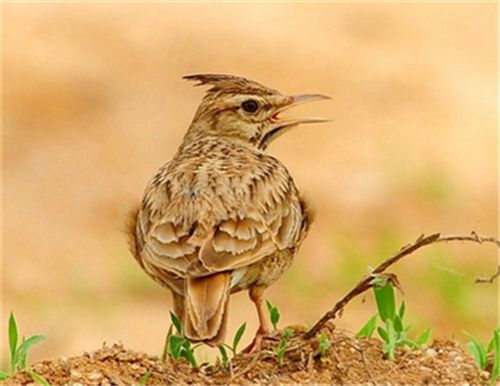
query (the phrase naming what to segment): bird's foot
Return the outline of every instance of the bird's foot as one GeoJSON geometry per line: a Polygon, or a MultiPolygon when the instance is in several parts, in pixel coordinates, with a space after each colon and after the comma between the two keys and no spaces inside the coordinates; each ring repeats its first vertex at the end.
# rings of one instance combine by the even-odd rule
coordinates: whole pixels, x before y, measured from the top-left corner
{"type": "Polygon", "coordinates": [[[252,354],[258,352],[261,348],[262,342],[264,338],[268,335],[268,331],[261,329],[259,329],[256,333],[256,334],[253,340],[250,344],[249,346],[242,350],[242,352],[248,354],[252,354]]]}

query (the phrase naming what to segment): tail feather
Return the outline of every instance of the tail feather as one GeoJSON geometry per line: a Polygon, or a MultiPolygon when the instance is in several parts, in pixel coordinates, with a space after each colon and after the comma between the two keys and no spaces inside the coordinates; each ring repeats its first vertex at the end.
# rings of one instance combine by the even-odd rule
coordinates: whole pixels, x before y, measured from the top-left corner
{"type": "Polygon", "coordinates": [[[196,278],[190,278],[186,280],[185,303],[186,316],[184,319],[184,330],[187,337],[194,341],[203,341],[212,345],[216,345],[223,341],[225,333],[225,328],[227,316],[227,308],[229,296],[230,272],[223,272],[208,276],[196,278]]]}

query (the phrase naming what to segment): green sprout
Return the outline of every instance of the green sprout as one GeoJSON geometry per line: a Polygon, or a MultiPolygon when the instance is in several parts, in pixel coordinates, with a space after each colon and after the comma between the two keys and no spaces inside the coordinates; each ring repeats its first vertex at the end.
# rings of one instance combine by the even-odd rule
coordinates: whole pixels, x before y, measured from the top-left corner
{"type": "Polygon", "coordinates": [[[227,368],[229,364],[229,357],[226,348],[224,344],[218,346],[218,348],[221,354],[221,359],[223,366],[223,367],[227,368]]]}
{"type": "Polygon", "coordinates": [[[289,328],[284,328],[283,333],[278,345],[274,350],[275,355],[277,356],[279,365],[282,366],[284,363],[284,358],[287,346],[288,346],[289,340],[293,337],[294,333],[293,329],[289,328]]]}
{"type": "Polygon", "coordinates": [[[232,345],[230,346],[226,344],[223,344],[218,347],[221,354],[221,357],[224,368],[225,366],[226,368],[229,362],[229,357],[226,348],[230,350],[232,353],[233,357],[237,355],[237,351],[239,343],[246,329],[246,323],[243,323],[238,329],[233,339],[232,345]]]}
{"type": "Polygon", "coordinates": [[[269,312],[270,320],[273,326],[273,330],[276,331],[277,329],[277,325],[280,319],[280,313],[279,311],[270,301],[266,300],[266,304],[269,312]]]}
{"type": "Polygon", "coordinates": [[[234,355],[236,355],[238,345],[246,329],[246,323],[243,323],[239,328],[236,333],[233,339],[233,343],[232,344],[231,349],[234,355]]]}
{"type": "Polygon", "coordinates": [[[26,339],[23,337],[19,344],[19,330],[13,313],[11,312],[9,317],[8,326],[8,333],[10,353],[10,357],[9,372],[0,372],[0,382],[10,377],[18,370],[26,370],[31,377],[38,383],[44,385],[48,385],[48,383],[42,376],[35,373],[34,371],[27,369],[27,358],[29,349],[34,345],[45,339],[46,337],[42,335],[35,335],[26,339]]]}
{"type": "MultiPolygon", "coordinates": [[[[273,350],[278,359],[279,366],[283,365],[284,361],[285,352],[289,342],[290,338],[293,337],[294,333],[293,329],[289,328],[285,328],[282,333],[280,340],[276,348],[273,350]]],[[[273,330],[277,332],[277,326],[281,316],[279,311],[270,301],[266,300],[266,303],[269,314],[270,320],[273,326],[273,330]]]]}
{"type": "Polygon", "coordinates": [[[325,333],[323,333],[319,336],[318,341],[319,354],[321,358],[324,358],[328,349],[331,347],[331,343],[325,333]]]}
{"type": "Polygon", "coordinates": [[[410,329],[411,325],[404,326],[404,319],[406,308],[404,300],[396,312],[396,304],[394,286],[387,278],[381,277],[377,277],[372,280],[373,290],[378,312],[370,318],[364,326],[357,333],[357,337],[371,337],[376,330],[384,343],[383,350],[386,357],[391,361],[395,359],[395,351],[397,347],[405,346],[412,349],[416,349],[427,343],[430,339],[431,332],[430,328],[425,331],[413,341],[407,337],[407,333],[410,329]],[[379,316],[384,325],[377,327],[377,320],[379,316]]]}
{"type": "Polygon", "coordinates": [[[177,334],[172,334],[170,330],[167,336],[166,343],[166,352],[175,360],[182,358],[184,358],[190,363],[192,367],[197,367],[197,363],[194,355],[194,351],[200,346],[198,345],[192,346],[191,342],[184,336],[181,323],[177,316],[174,313],[170,312],[171,320],[172,324],[176,330],[177,334]]]}
{"type": "Polygon", "coordinates": [[[47,380],[44,377],[29,369],[26,369],[26,371],[31,377],[35,382],[43,386],[51,386],[47,380]]]}
{"type": "Polygon", "coordinates": [[[467,345],[467,348],[473,356],[478,367],[484,370],[489,371],[491,375],[490,380],[491,385],[495,383],[500,377],[500,327],[498,327],[493,331],[493,336],[487,346],[479,342],[471,334],[467,334],[471,340],[467,345]]]}
{"type": "Polygon", "coordinates": [[[371,337],[375,331],[377,327],[377,318],[378,314],[376,314],[371,317],[363,327],[358,331],[356,335],[359,337],[371,337]]]}

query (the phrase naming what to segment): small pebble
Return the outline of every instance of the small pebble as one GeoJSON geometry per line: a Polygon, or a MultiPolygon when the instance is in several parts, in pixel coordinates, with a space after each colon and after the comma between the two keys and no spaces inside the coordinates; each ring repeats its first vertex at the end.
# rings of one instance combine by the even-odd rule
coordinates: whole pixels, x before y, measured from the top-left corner
{"type": "Polygon", "coordinates": [[[102,378],[103,377],[101,373],[99,372],[92,372],[87,375],[87,377],[88,379],[93,381],[94,380],[98,380],[102,378]]]}
{"type": "Polygon", "coordinates": [[[73,370],[70,371],[71,378],[73,378],[77,379],[81,378],[82,375],[79,371],[73,370]]]}
{"type": "Polygon", "coordinates": [[[431,348],[430,348],[426,350],[425,349],[424,356],[427,358],[431,358],[435,357],[438,353],[437,351],[431,348]]]}
{"type": "Polygon", "coordinates": [[[480,376],[484,379],[486,380],[490,378],[490,373],[486,371],[481,371],[480,376]]]}

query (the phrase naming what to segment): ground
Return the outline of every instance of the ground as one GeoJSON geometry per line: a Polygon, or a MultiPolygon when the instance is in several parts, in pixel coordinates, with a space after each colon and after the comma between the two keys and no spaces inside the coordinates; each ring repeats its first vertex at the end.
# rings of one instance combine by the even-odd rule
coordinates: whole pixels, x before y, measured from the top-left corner
{"type": "MultiPolygon", "coordinates": [[[[78,385],[124,385],[139,384],[139,379],[148,371],[152,371],[146,385],[183,384],[277,384],[300,383],[357,384],[382,384],[387,385],[406,384],[461,385],[479,385],[488,383],[489,374],[477,368],[472,357],[455,341],[435,340],[431,345],[415,351],[406,350],[398,352],[394,363],[383,358],[382,342],[374,338],[358,338],[336,328],[331,322],[319,332],[329,339],[331,345],[324,355],[320,355],[317,336],[305,341],[301,335],[305,328],[293,326],[295,337],[290,340],[286,350],[283,365],[279,365],[274,349],[280,338],[280,332],[265,339],[261,350],[253,354],[239,354],[225,367],[219,362],[212,364],[202,364],[195,370],[184,360],[161,362],[158,357],[129,350],[118,343],[106,345],[94,352],[75,357],[41,361],[30,366],[34,371],[46,378],[51,385],[67,384],[78,385]]],[[[22,370],[4,384],[35,384],[28,374],[22,370]]]]}

